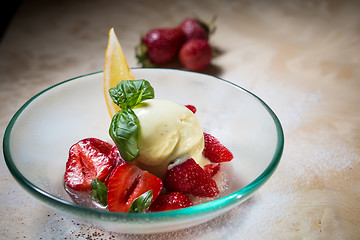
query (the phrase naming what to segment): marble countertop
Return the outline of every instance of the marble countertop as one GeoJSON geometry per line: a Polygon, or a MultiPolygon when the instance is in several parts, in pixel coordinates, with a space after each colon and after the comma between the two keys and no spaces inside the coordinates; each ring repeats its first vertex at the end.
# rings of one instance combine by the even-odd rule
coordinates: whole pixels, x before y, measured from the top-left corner
{"type": "Polygon", "coordinates": [[[144,0],[126,1],[58,1],[24,0],[21,5],[0,44],[0,132],[2,136],[13,114],[31,97],[43,89],[69,78],[103,69],[108,30],[115,28],[131,67],[137,66],[134,49],[141,35],[151,28],[175,26],[186,17],[197,16],[208,21],[216,14],[217,32],[211,37],[211,44],[220,50],[220,55],[213,59],[212,66],[204,72],[236,83],[259,96],[275,111],[283,125],[285,136],[285,147],[281,162],[273,176],[248,202],[221,216],[199,226],[174,232],[146,235],[117,234],[83,225],[44,206],[21,188],[8,171],[2,155],[0,157],[0,190],[2,205],[0,209],[0,239],[7,239],[239,239],[359,239],[360,233],[360,28],[360,1],[231,1],[202,0],[196,1],[148,1],[144,0]]]}

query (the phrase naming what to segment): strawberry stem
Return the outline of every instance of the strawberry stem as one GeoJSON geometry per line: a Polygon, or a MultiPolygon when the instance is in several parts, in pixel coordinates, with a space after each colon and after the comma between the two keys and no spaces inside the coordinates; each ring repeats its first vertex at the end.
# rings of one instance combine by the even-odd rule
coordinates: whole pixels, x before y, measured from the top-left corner
{"type": "Polygon", "coordinates": [[[141,65],[142,67],[149,68],[155,67],[155,66],[148,58],[146,52],[147,54],[147,48],[145,44],[141,43],[135,47],[135,54],[138,61],[137,63],[141,65]]]}

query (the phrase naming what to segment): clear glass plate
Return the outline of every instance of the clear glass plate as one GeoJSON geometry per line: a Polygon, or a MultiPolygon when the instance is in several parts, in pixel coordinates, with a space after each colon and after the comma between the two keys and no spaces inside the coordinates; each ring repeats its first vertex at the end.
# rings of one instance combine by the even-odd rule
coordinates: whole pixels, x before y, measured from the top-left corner
{"type": "Polygon", "coordinates": [[[81,139],[88,137],[95,137],[111,142],[108,132],[110,120],[103,95],[103,72],[97,72],[64,81],[41,92],[26,102],[16,113],[7,127],[3,141],[5,161],[12,175],[26,191],[47,205],[80,221],[112,231],[127,233],[151,233],[177,230],[203,223],[220,215],[243,202],[268,180],[276,168],[280,160],[284,145],[284,137],[280,122],[271,109],[258,97],[233,83],[205,74],[170,69],[141,68],[133,70],[136,79],[147,79],[155,89],[155,97],[171,99],[181,104],[191,104],[197,107],[197,116],[205,131],[213,135],[232,151],[234,158],[232,162],[224,164],[224,174],[222,179],[224,191],[214,200],[188,208],[166,212],[135,214],[116,213],[80,206],[74,203],[64,189],[63,176],[70,146],[81,139]]]}

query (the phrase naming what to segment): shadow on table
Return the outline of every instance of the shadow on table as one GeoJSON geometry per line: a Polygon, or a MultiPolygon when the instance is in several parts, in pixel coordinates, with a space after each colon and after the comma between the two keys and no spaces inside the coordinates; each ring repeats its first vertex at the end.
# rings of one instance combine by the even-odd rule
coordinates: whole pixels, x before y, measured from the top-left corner
{"type": "Polygon", "coordinates": [[[0,43],[6,31],[14,16],[22,1],[20,0],[13,0],[11,1],[7,1],[2,3],[0,12],[2,20],[0,22],[0,43]]]}

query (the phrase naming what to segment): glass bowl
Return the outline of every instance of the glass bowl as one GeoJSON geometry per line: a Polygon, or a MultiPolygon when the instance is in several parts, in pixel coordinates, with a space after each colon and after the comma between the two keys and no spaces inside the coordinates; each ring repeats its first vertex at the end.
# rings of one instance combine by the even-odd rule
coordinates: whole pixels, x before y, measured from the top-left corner
{"type": "Polygon", "coordinates": [[[231,82],[209,75],[173,69],[139,68],[133,70],[136,79],[147,79],[155,89],[155,97],[171,99],[181,104],[191,104],[197,108],[196,114],[204,130],[214,136],[233,153],[234,159],[228,163],[224,163],[221,175],[222,191],[216,199],[184,209],[164,212],[133,214],[118,213],[84,207],[74,203],[64,188],[63,176],[70,146],[83,138],[94,137],[111,142],[108,132],[110,120],[103,94],[103,72],[97,72],[67,80],[42,91],[29,100],[19,109],[10,122],[4,135],[3,146],[5,161],[12,175],[25,190],[45,204],[54,209],[78,220],[107,230],[124,233],[153,233],[178,230],[206,222],[228,211],[246,200],[270,178],[279,163],[283,151],[284,139],[281,124],[271,109],[257,96],[231,82]]]}

